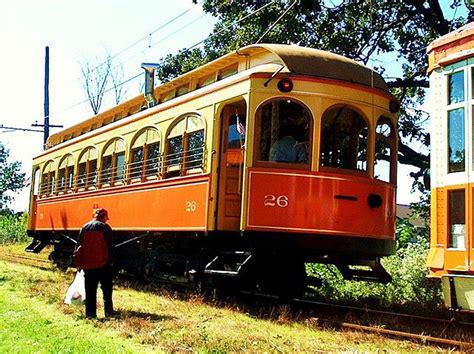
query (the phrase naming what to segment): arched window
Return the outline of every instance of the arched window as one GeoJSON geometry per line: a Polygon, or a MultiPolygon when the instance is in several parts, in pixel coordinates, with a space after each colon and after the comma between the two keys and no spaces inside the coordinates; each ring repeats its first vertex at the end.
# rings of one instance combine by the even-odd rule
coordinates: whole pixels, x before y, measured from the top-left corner
{"type": "Polygon", "coordinates": [[[100,183],[103,185],[112,185],[123,180],[124,176],[125,154],[125,143],[123,139],[119,138],[115,138],[107,144],[102,154],[101,161],[101,178],[100,183]]]}
{"type": "Polygon", "coordinates": [[[193,115],[182,117],[182,118],[175,123],[167,137],[167,154],[164,158],[164,161],[168,176],[172,176],[183,175],[191,171],[203,170],[204,146],[204,122],[200,117],[193,115]]]}
{"type": "Polygon", "coordinates": [[[43,195],[48,195],[52,193],[53,191],[54,186],[55,182],[55,169],[54,162],[52,161],[48,161],[45,165],[42,172],[41,182],[40,189],[40,194],[43,195]]]}
{"type": "Polygon", "coordinates": [[[71,191],[73,187],[74,175],[74,160],[71,154],[68,154],[62,159],[59,165],[58,171],[57,192],[62,192],[71,191]]]}
{"type": "Polygon", "coordinates": [[[77,188],[83,189],[88,189],[96,186],[97,182],[97,150],[93,147],[89,147],[83,150],[79,158],[78,165],[77,188]]]}
{"type": "Polygon", "coordinates": [[[374,177],[385,182],[395,182],[396,152],[395,150],[396,146],[396,141],[395,130],[390,119],[384,117],[380,117],[376,127],[375,149],[374,170],[374,177]]]}
{"type": "Polygon", "coordinates": [[[142,180],[150,176],[154,176],[158,174],[161,168],[160,153],[160,135],[158,130],[154,128],[147,128],[138,133],[138,134],[134,139],[131,148],[131,162],[129,166],[130,177],[132,180],[136,179],[140,179],[142,180]]]}
{"type": "Polygon", "coordinates": [[[312,116],[308,109],[299,103],[289,99],[278,99],[267,103],[260,107],[257,113],[257,121],[260,122],[258,130],[256,149],[256,157],[258,161],[267,161],[279,163],[296,163],[308,167],[310,162],[311,138],[312,116]]]}
{"type": "Polygon", "coordinates": [[[367,156],[368,126],[363,117],[356,111],[346,106],[341,106],[332,108],[325,112],[322,118],[321,135],[320,166],[352,170],[367,171],[367,156]]]}

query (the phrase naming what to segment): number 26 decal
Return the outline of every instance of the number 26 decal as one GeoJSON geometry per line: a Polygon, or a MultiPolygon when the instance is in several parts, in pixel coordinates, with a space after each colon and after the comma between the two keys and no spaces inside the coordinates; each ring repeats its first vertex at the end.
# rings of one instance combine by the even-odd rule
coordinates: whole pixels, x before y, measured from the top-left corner
{"type": "Polygon", "coordinates": [[[284,208],[288,206],[289,202],[288,197],[285,195],[276,196],[271,194],[269,194],[264,196],[264,206],[267,207],[277,207],[284,208]]]}
{"type": "Polygon", "coordinates": [[[186,201],[186,212],[194,212],[196,211],[197,205],[196,201],[186,201]]]}

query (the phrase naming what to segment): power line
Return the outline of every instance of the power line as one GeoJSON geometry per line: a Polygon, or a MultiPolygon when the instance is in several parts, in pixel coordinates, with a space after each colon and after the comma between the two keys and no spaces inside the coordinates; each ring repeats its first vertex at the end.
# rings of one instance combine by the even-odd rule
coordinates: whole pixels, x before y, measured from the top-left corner
{"type": "MultiPolygon", "coordinates": [[[[216,32],[211,34],[204,39],[168,58],[161,60],[160,65],[162,65],[176,57],[181,54],[186,53],[191,50],[203,43],[207,40],[233,28],[236,25],[254,15],[258,13],[271,5],[278,0],[274,0],[257,9],[240,19],[233,22],[229,25],[223,28],[216,32]]],[[[143,74],[140,72],[116,85],[104,91],[104,93],[108,93],[116,88],[121,86],[136,79],[143,74]]],[[[83,104],[89,102],[89,98],[80,102],[74,104],[58,112],[54,112],[50,115],[58,115],[83,104]]],[[[170,37],[188,26],[187,25],[180,28],[169,35],[162,40],[166,39],[170,37]]],[[[122,51],[123,52],[136,44],[141,41],[145,38],[149,38],[146,36],[137,41],[122,51]]],[[[177,18],[183,15],[189,11],[189,9],[184,12],[168,22],[168,24],[177,18]]],[[[95,67],[95,69],[107,62],[107,61],[95,67]]],[[[193,21],[194,22],[205,16],[204,15],[193,21]]],[[[157,29],[150,33],[154,33],[160,29],[157,29]]],[[[152,44],[155,45],[161,41],[152,44]]],[[[117,56],[118,54],[114,55],[117,56]]]]}
{"type": "Polygon", "coordinates": [[[4,126],[2,123],[0,126],[0,129],[3,129],[11,131],[22,131],[35,132],[39,132],[43,133],[45,131],[41,130],[27,128],[13,127],[4,126]]]}
{"type": "MultiPolygon", "coordinates": [[[[93,72],[113,59],[119,56],[128,50],[132,48],[138,44],[146,39],[150,38],[153,34],[167,26],[172,23],[176,20],[183,16],[191,10],[190,8],[189,8],[176,16],[162,25],[155,29],[145,36],[134,42],[125,48],[121,50],[103,62],[99,64],[90,71],[93,72]]],[[[82,79],[82,77],[78,77],[77,79],[82,79]]]]}

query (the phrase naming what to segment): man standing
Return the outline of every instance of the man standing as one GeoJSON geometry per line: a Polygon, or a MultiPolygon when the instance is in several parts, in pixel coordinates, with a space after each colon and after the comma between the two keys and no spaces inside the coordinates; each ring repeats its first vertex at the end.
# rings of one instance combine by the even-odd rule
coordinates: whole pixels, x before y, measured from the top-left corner
{"type": "Polygon", "coordinates": [[[74,261],[76,266],[84,270],[85,279],[86,313],[86,318],[96,318],[97,294],[98,283],[100,283],[103,292],[104,310],[106,317],[113,315],[112,288],[112,268],[111,266],[113,258],[112,229],[106,222],[108,219],[108,213],[106,209],[101,208],[94,211],[93,219],[82,227],[74,255],[74,261]]]}

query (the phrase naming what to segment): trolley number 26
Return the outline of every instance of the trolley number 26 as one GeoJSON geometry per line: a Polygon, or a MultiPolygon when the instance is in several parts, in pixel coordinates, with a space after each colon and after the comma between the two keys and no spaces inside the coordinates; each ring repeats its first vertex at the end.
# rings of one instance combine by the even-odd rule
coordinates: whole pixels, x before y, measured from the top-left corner
{"type": "Polygon", "coordinates": [[[287,196],[285,195],[281,195],[277,196],[272,194],[266,194],[264,198],[264,206],[267,207],[276,207],[285,208],[289,205],[289,200],[287,196]]]}

